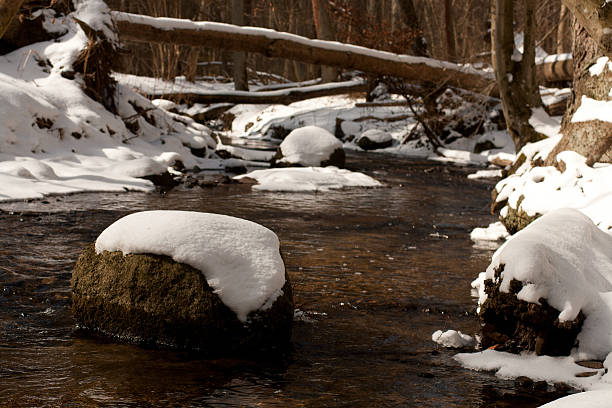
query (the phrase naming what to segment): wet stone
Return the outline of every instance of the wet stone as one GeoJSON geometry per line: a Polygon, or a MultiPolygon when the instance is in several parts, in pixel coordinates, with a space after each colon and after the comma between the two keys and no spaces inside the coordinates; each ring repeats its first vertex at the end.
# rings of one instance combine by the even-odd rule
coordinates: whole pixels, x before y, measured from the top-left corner
{"type": "Polygon", "coordinates": [[[604,367],[603,362],[595,360],[584,360],[586,361],[582,361],[576,362],[577,365],[588,368],[595,369],[603,369],[604,367]]]}
{"type": "Polygon", "coordinates": [[[583,372],[575,374],[575,377],[582,378],[591,377],[596,375],[597,373],[597,371],[586,371],[588,372],[583,372]]]}

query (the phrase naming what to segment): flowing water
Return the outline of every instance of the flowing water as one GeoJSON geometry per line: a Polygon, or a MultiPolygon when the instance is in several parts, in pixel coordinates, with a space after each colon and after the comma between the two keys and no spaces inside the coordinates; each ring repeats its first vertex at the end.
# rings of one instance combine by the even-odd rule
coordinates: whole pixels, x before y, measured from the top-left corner
{"type": "Polygon", "coordinates": [[[251,192],[247,185],[226,185],[205,189],[178,188],[166,194],[82,194],[26,203],[2,204],[0,215],[0,406],[133,407],[147,406],[326,407],[372,407],[376,406],[423,407],[532,407],[559,397],[555,393],[524,388],[486,373],[465,370],[451,358],[456,352],[438,348],[430,339],[434,330],[454,328],[473,335],[478,329],[474,300],[470,295],[470,283],[488,264],[493,250],[475,247],[468,237],[472,228],[493,221],[488,212],[490,182],[467,180],[470,170],[386,156],[350,154],[347,167],[368,173],[387,184],[381,189],[355,189],[314,194],[251,192]],[[147,209],[178,209],[213,212],[241,217],[263,224],[279,234],[298,310],[289,355],[213,360],[183,352],[149,350],[76,334],[70,310],[70,279],[72,266],[80,253],[109,224],[128,213],[147,209]]]}

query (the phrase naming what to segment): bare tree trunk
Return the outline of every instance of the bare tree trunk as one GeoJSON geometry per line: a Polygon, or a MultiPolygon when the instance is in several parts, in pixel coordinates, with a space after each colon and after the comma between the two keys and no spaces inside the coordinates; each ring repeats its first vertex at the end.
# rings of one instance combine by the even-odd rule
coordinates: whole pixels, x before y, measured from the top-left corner
{"type": "Polygon", "coordinates": [[[453,22],[452,9],[452,0],[444,0],[444,12],[446,44],[447,56],[448,61],[456,62],[456,56],[454,34],[453,22]]]}
{"type": "Polygon", "coordinates": [[[523,53],[521,61],[513,61],[514,49],[514,7],[513,0],[492,0],[493,9],[492,42],[493,64],[508,130],[514,141],[517,151],[527,143],[540,140],[543,136],[536,132],[529,122],[533,109],[542,106],[536,79],[535,58],[535,3],[531,0],[521,0],[525,11],[523,32],[524,36],[523,53]]]}
{"type": "MultiPolygon", "coordinates": [[[[235,90],[239,90],[244,91],[248,90],[248,81],[246,67],[246,58],[247,56],[245,52],[237,51],[232,52],[233,70],[233,75],[235,90]]],[[[244,25],[244,14],[245,10],[244,5],[244,0],[231,0],[232,11],[231,12],[232,24],[240,26],[244,25]]]]}
{"type": "MultiPolygon", "coordinates": [[[[328,0],[312,0],[312,9],[317,39],[330,40],[335,40],[331,20],[329,13],[329,7],[328,0]]],[[[324,82],[334,82],[337,78],[337,72],[336,68],[327,66],[321,66],[321,75],[324,82]]]]}
{"type": "Polygon", "coordinates": [[[367,0],[367,8],[366,8],[368,16],[370,17],[370,22],[375,26],[379,24],[380,23],[381,5],[381,1],[379,0],[367,0]]]}
{"type": "Polygon", "coordinates": [[[399,8],[402,12],[406,27],[414,36],[414,40],[410,54],[417,56],[424,56],[428,55],[426,42],[424,38],[423,32],[414,4],[413,0],[395,0],[399,8]]]}
{"type": "Polygon", "coordinates": [[[559,17],[559,24],[557,30],[557,46],[556,53],[561,54],[566,53],[571,51],[570,15],[569,10],[565,4],[562,4],[559,17]]]}
{"type": "Polygon", "coordinates": [[[0,38],[2,38],[8,27],[11,21],[17,14],[24,0],[0,0],[0,38]]]}

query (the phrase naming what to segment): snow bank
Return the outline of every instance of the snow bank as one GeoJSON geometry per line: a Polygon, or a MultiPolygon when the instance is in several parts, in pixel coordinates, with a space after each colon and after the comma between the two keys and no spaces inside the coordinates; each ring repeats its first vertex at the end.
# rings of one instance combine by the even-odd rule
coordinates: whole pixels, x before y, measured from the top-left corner
{"type": "Polygon", "coordinates": [[[603,390],[591,391],[570,395],[541,406],[541,408],[574,408],[578,407],[599,408],[609,408],[611,404],[612,393],[612,389],[608,390],[603,390]]]}
{"type": "MultiPolygon", "coordinates": [[[[555,209],[562,208],[573,208],[579,210],[591,218],[600,229],[607,231],[612,229],[612,214],[609,210],[612,206],[612,190],[609,181],[612,176],[612,166],[608,164],[598,164],[592,167],[586,165],[586,160],[583,156],[571,151],[560,152],[557,156],[557,161],[565,163],[565,168],[563,172],[554,167],[531,167],[530,162],[536,158],[545,158],[548,153],[554,146],[558,138],[552,138],[533,144],[527,145],[521,152],[528,160],[518,169],[516,173],[500,181],[495,187],[498,193],[496,200],[500,202],[506,200],[510,207],[524,211],[528,215],[545,214],[555,209]]],[[[502,209],[503,216],[508,209],[502,209]]]]}
{"type": "Polygon", "coordinates": [[[102,232],[96,241],[96,252],[111,251],[121,251],[125,254],[147,254],[167,255],[177,262],[187,264],[201,271],[213,290],[227,306],[235,312],[241,321],[246,322],[248,313],[270,306],[281,293],[281,289],[285,282],[285,270],[283,261],[280,255],[278,237],[270,230],[253,222],[223,215],[182,211],[146,211],[129,215],[115,222],[102,232]]]}
{"type": "MultiPolygon", "coordinates": [[[[519,355],[491,350],[485,350],[478,353],[458,353],[454,358],[466,368],[485,371],[495,371],[498,378],[511,379],[526,376],[535,381],[545,381],[551,384],[556,383],[564,383],[579,389],[610,388],[606,391],[610,397],[612,390],[612,384],[607,382],[602,376],[604,370],[593,370],[576,364],[576,360],[572,357],[562,357],[538,356],[533,353],[524,353],[519,355]],[[587,377],[576,377],[576,373],[595,372],[595,376],[587,377]]],[[[571,407],[578,407],[578,404],[571,407]]]]}
{"type": "Polygon", "coordinates": [[[558,318],[561,322],[574,320],[581,311],[587,316],[581,332],[578,336],[579,346],[573,352],[585,358],[604,358],[612,349],[612,237],[598,229],[588,217],[578,211],[570,209],[564,209],[551,212],[535,221],[526,228],[516,234],[495,252],[490,266],[472,284],[479,292],[479,304],[483,304],[487,297],[484,286],[484,280],[496,280],[494,272],[500,265],[504,265],[500,290],[508,293],[513,278],[525,284],[516,297],[528,302],[539,304],[539,299],[544,298],[553,307],[560,311],[558,318]]]}
{"type": "Polygon", "coordinates": [[[281,168],[261,170],[257,170],[250,173],[234,177],[234,179],[239,179],[247,177],[255,179],[259,184],[253,186],[253,190],[268,191],[309,192],[327,191],[333,189],[339,189],[347,187],[379,187],[383,185],[376,180],[364,174],[334,167],[330,166],[323,168],[319,167],[297,168],[281,168]]]}
{"type": "Polygon", "coordinates": [[[342,143],[332,134],[326,130],[315,126],[306,126],[294,130],[285,138],[280,147],[283,156],[279,163],[300,164],[304,166],[320,166],[323,161],[329,160],[333,152],[339,149],[343,149],[342,143]]]}
{"type": "Polygon", "coordinates": [[[77,55],[87,44],[87,37],[71,17],[77,17],[96,29],[104,31],[110,39],[115,39],[109,28],[110,20],[107,6],[101,0],[78,1],[76,13],[65,18],[56,18],[49,13],[42,13],[46,18],[44,26],[51,30],[66,33],[57,40],[33,44],[0,57],[0,176],[0,201],[43,197],[48,194],[84,191],[96,191],[153,190],[153,184],[136,177],[158,174],[179,161],[189,168],[197,165],[201,168],[207,167],[204,159],[194,156],[190,149],[204,150],[215,145],[209,129],[185,117],[180,117],[155,107],[146,99],[124,86],[118,84],[116,92],[117,114],[111,113],[83,92],[83,81],[79,73],[73,81],[63,77],[62,73],[70,69],[77,55]]]}

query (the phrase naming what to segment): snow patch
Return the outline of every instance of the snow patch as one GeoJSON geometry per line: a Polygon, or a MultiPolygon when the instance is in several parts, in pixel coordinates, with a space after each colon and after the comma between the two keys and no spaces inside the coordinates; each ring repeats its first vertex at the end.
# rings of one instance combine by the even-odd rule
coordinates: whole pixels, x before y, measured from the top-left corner
{"type": "Polygon", "coordinates": [[[383,185],[376,180],[364,174],[334,167],[329,166],[324,168],[319,167],[297,168],[280,168],[261,170],[257,170],[250,173],[234,177],[237,180],[247,177],[257,180],[258,184],[253,186],[253,190],[268,191],[309,192],[328,191],[332,189],[340,189],[348,187],[379,187],[383,185]]]}
{"type": "Polygon", "coordinates": [[[608,122],[612,122],[612,101],[602,101],[589,98],[583,95],[581,100],[581,104],[572,117],[571,122],[573,123],[597,120],[608,122]]]}

